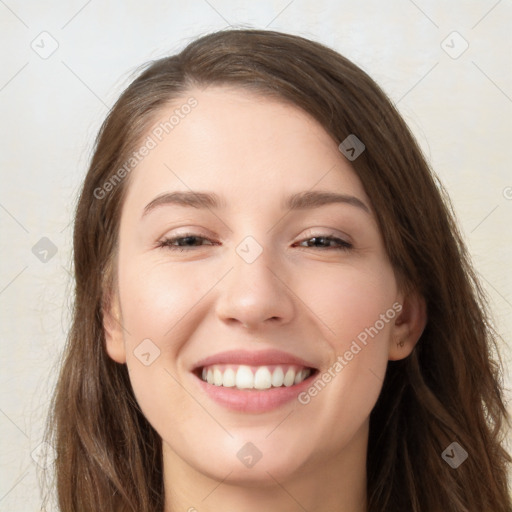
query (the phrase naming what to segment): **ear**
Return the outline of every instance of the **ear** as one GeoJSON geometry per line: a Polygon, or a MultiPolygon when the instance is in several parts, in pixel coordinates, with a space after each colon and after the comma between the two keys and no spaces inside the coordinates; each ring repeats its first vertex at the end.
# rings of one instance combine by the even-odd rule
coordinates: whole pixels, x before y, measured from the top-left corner
{"type": "Polygon", "coordinates": [[[401,307],[394,321],[389,343],[389,360],[398,360],[403,359],[410,355],[423,332],[427,321],[426,301],[422,296],[415,292],[408,294],[402,298],[401,307]]]}
{"type": "Polygon", "coordinates": [[[102,309],[103,319],[103,325],[105,336],[106,346],[106,350],[109,356],[115,361],[122,364],[126,363],[126,354],[123,335],[122,319],[120,311],[119,300],[116,293],[112,293],[107,302],[102,309]]]}

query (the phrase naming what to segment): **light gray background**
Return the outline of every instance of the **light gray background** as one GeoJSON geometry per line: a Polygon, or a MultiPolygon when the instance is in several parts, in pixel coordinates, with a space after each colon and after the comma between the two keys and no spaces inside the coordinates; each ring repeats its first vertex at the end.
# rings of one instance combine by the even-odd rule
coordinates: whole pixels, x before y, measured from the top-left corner
{"type": "Polygon", "coordinates": [[[0,0],[0,47],[1,169],[0,212],[2,263],[0,271],[1,357],[0,398],[0,511],[41,510],[34,456],[41,441],[43,422],[56,373],[56,361],[64,345],[70,317],[71,219],[78,189],[83,178],[96,133],[109,108],[129,81],[132,72],[144,61],[176,52],[196,36],[230,25],[272,29],[294,33],[323,42],[349,57],[375,78],[396,103],[450,193],[464,236],[489,297],[497,328],[503,338],[503,352],[510,369],[511,353],[508,347],[512,325],[511,233],[512,217],[512,73],[511,0],[451,1],[418,0],[368,1],[301,0],[249,1],[218,0],[164,1],[45,1],[0,0]],[[32,247],[45,236],[57,247],[57,254],[32,253],[32,247]]]}

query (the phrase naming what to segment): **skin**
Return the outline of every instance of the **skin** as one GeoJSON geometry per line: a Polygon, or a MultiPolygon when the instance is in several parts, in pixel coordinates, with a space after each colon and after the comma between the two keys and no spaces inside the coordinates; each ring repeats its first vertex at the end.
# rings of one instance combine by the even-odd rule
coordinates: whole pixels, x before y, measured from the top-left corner
{"type": "Polygon", "coordinates": [[[132,386],[143,413],[162,438],[167,512],[236,510],[366,512],[366,459],[369,417],[379,395],[388,360],[408,357],[425,326],[425,302],[414,294],[404,295],[397,285],[368,197],[350,164],[321,125],[298,108],[242,90],[212,87],[194,91],[159,113],[163,121],[191,95],[199,105],[166,136],[132,172],[121,218],[117,266],[118,284],[104,319],[108,353],[117,362],[128,366],[132,386]],[[396,302],[404,307],[306,406],[294,400],[274,410],[258,414],[230,411],[204,395],[190,370],[200,359],[227,350],[281,349],[311,362],[324,373],[363,331],[374,323],[396,302]],[[217,193],[224,202],[219,209],[202,209],[170,204],[158,206],[143,216],[144,207],[163,192],[190,190],[217,193]],[[281,205],[284,199],[295,192],[324,190],[357,197],[369,210],[340,202],[292,212],[281,205]],[[181,251],[157,246],[160,240],[190,233],[207,238],[181,251]],[[252,236],[264,250],[254,262],[246,263],[235,250],[246,236],[252,236]],[[161,353],[148,367],[133,354],[144,339],[150,339],[161,353]],[[250,440],[263,455],[251,469],[242,464],[236,454],[250,440]],[[336,242],[310,240],[314,237],[333,236],[350,242],[354,248],[336,251],[336,242]]]}

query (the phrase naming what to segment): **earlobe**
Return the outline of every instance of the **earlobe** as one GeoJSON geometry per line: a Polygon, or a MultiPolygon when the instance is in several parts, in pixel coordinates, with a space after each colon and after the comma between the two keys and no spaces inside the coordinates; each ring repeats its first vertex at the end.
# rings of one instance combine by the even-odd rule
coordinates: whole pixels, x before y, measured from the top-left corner
{"type": "Polygon", "coordinates": [[[398,360],[403,359],[410,355],[420,338],[426,325],[427,319],[427,313],[426,302],[424,297],[415,292],[406,296],[402,302],[402,309],[395,320],[390,337],[389,346],[389,360],[398,360]]]}
{"type": "Polygon", "coordinates": [[[126,363],[126,355],[123,336],[122,320],[121,318],[119,305],[117,297],[109,299],[102,309],[103,319],[103,327],[105,335],[105,347],[108,354],[113,360],[121,364],[126,363]]]}

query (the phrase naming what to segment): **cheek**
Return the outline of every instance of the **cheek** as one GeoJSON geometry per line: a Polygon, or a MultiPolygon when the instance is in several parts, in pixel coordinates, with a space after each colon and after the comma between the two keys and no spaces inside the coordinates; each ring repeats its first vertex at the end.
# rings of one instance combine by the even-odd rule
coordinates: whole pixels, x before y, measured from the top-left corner
{"type": "Polygon", "coordinates": [[[119,291],[124,331],[124,341],[126,353],[126,362],[135,396],[145,416],[155,425],[172,425],[181,416],[167,412],[181,410],[180,406],[186,398],[176,379],[174,362],[186,337],[187,319],[200,297],[206,292],[207,281],[203,280],[205,290],[200,289],[201,280],[191,280],[189,275],[181,269],[177,271],[168,265],[148,264],[144,262],[138,262],[136,258],[124,258],[119,264],[119,291]]]}
{"type": "Polygon", "coordinates": [[[333,272],[317,273],[308,288],[308,303],[324,326],[325,341],[329,344],[330,361],[310,387],[299,397],[299,401],[329,432],[331,439],[338,439],[342,445],[367,418],[374,406],[380,393],[387,365],[389,344],[393,322],[397,314],[393,307],[397,295],[396,282],[391,268],[381,264],[363,269],[346,267],[333,272]]]}
{"type": "Polygon", "coordinates": [[[370,261],[364,265],[349,265],[319,269],[303,272],[301,279],[297,281],[295,291],[306,303],[324,329],[325,337],[336,353],[343,353],[359,334],[363,338],[366,331],[377,323],[380,338],[387,337],[391,328],[391,317],[395,314],[392,307],[397,295],[396,281],[391,267],[381,261],[370,261]]]}
{"type": "Polygon", "coordinates": [[[162,342],[170,337],[175,337],[175,330],[179,329],[181,321],[191,312],[211,285],[207,275],[198,275],[195,271],[193,275],[181,266],[157,263],[150,265],[143,262],[138,266],[134,260],[120,269],[120,280],[119,291],[121,300],[124,325],[133,337],[148,337],[162,342]]]}

